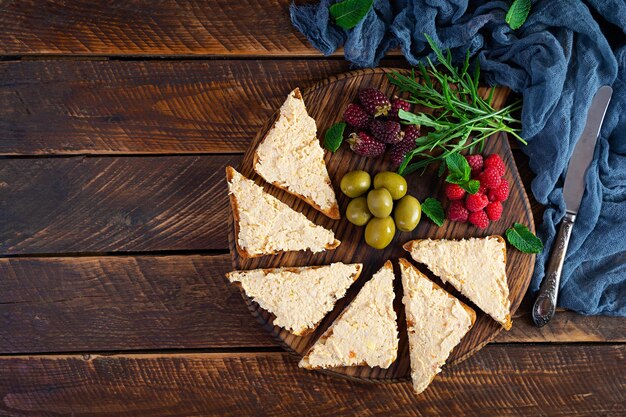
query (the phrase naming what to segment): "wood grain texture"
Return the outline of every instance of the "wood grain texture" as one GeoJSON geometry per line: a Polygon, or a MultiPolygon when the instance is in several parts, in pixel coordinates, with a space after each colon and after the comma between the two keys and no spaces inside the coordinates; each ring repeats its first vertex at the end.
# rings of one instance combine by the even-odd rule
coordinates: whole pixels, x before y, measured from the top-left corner
{"type": "MultiPolygon", "coordinates": [[[[304,87],[328,76],[344,72],[349,68],[348,63],[337,60],[264,60],[260,61],[238,60],[212,61],[28,61],[0,62],[0,155],[150,153],[231,153],[244,151],[260,127],[282,102],[287,93],[297,86],[304,87]]],[[[393,60],[388,63],[400,65],[401,61],[393,60]]]]}
{"type": "Polygon", "coordinates": [[[240,155],[139,157],[83,157],[27,159],[5,159],[0,164],[0,254],[69,253],[168,250],[228,250],[227,226],[228,200],[223,173],[224,165],[240,163],[240,155]]]}
{"type": "Polygon", "coordinates": [[[0,259],[0,353],[15,353],[134,350],[243,347],[247,348],[276,346],[249,314],[237,289],[226,284],[224,274],[230,270],[230,257],[226,255],[208,256],[190,255],[184,256],[100,257],[0,259]]]}
{"type": "MultiPolygon", "coordinates": [[[[205,349],[209,348],[246,349],[278,347],[273,338],[265,332],[248,311],[236,287],[226,282],[223,275],[232,269],[230,254],[218,255],[61,257],[0,259],[0,353],[104,352],[120,350],[205,349]]],[[[511,331],[501,333],[493,342],[500,343],[550,342],[626,342],[626,318],[586,317],[570,312],[558,312],[548,326],[540,329],[531,324],[529,304],[524,302],[514,317],[514,326],[511,331]]]]}
{"type": "Polygon", "coordinates": [[[226,165],[239,163],[240,156],[221,156],[167,157],[131,157],[101,158],[83,157],[3,160],[0,166],[0,254],[6,254],[130,251],[224,249],[227,245],[227,194],[223,172],[226,165]]]}
{"type": "Polygon", "coordinates": [[[171,0],[145,1],[111,0],[105,3],[87,0],[70,1],[62,0],[8,0],[0,3],[0,53],[8,55],[52,54],[109,55],[220,55],[323,56],[291,25],[288,8],[291,0],[245,0],[234,2],[227,0],[199,0],[183,1],[171,0]]]}
{"type": "MultiPolygon", "coordinates": [[[[97,257],[61,258],[0,259],[0,310],[0,353],[18,353],[189,348],[239,348],[272,347],[276,345],[248,313],[236,288],[226,283],[222,276],[231,269],[229,255],[208,256],[191,255],[187,256],[97,257]]],[[[625,341],[626,320],[617,318],[587,317],[560,311],[549,328],[537,329],[531,325],[526,311],[517,315],[516,326],[509,332],[500,335],[495,342],[512,342],[625,341]]]]}
{"type": "Polygon", "coordinates": [[[290,415],[329,416],[359,415],[426,416],[458,415],[475,416],[589,416],[622,417],[626,411],[626,368],[626,347],[622,345],[594,346],[489,346],[469,360],[450,370],[446,368],[423,394],[416,396],[408,383],[388,384],[364,384],[297,369],[295,358],[283,353],[147,355],[96,356],[0,357],[0,413],[9,416],[87,415],[128,416],[239,416],[243,415],[276,416],[290,415]]]}
{"type": "MultiPolygon", "coordinates": [[[[18,254],[123,251],[228,249],[227,207],[228,201],[222,168],[227,164],[237,164],[240,159],[238,155],[218,156],[171,157],[87,157],[2,160],[0,164],[0,254],[18,254]],[[180,209],[194,215],[188,219],[183,219],[180,209]],[[166,203],[160,201],[167,196],[166,203]]],[[[544,208],[532,200],[535,215],[540,214],[544,208]]]]}
{"type": "MultiPolygon", "coordinates": [[[[346,220],[334,221],[317,212],[301,200],[264,182],[253,170],[255,149],[275,121],[272,116],[254,138],[239,167],[242,175],[256,180],[268,192],[286,202],[294,209],[304,213],[316,223],[334,230],[336,236],[342,243],[337,249],[316,254],[309,252],[294,252],[243,260],[236,251],[234,229],[229,234],[233,267],[237,269],[247,269],[328,264],[334,262],[360,262],[364,264],[362,276],[350,289],[346,297],[338,301],[333,311],[327,315],[315,331],[303,337],[298,337],[279,327],[273,325],[273,316],[261,308],[242,292],[244,298],[259,321],[285,348],[302,356],[353,298],[365,282],[387,261],[411,256],[401,248],[405,242],[418,238],[448,238],[457,239],[471,236],[478,237],[504,233],[514,222],[525,224],[535,230],[531,211],[505,135],[497,135],[486,141],[484,154],[497,153],[501,155],[507,167],[506,177],[511,189],[502,218],[485,229],[478,229],[471,225],[449,222],[441,229],[425,218],[412,233],[396,233],[394,240],[385,250],[377,250],[370,247],[363,240],[363,228],[354,226],[346,220]]],[[[346,106],[355,99],[360,88],[367,87],[379,88],[389,96],[398,92],[387,80],[389,69],[379,68],[374,70],[360,70],[331,77],[307,89],[302,93],[308,112],[316,121],[319,132],[323,132],[339,120],[346,106]]],[[[393,380],[408,378],[410,367],[403,310],[400,305],[402,290],[397,279],[395,306],[397,312],[400,335],[398,358],[388,369],[361,367],[340,368],[322,371],[359,378],[393,380]]],[[[392,168],[388,158],[369,159],[357,156],[344,144],[336,153],[325,152],[326,165],[335,190],[339,190],[339,183],[344,174],[352,170],[360,169],[373,173],[392,168]]],[[[457,363],[467,358],[495,337],[501,330],[501,326],[477,308],[477,322],[450,355],[447,363],[457,363]]],[[[529,284],[534,264],[534,255],[527,255],[515,250],[507,250],[507,278],[510,291],[511,315],[515,312],[529,284]]],[[[422,201],[427,197],[443,198],[442,181],[436,176],[437,166],[432,166],[423,176],[415,173],[407,177],[409,193],[422,201]]],[[[509,90],[497,89],[493,97],[493,107],[500,108],[506,99],[509,90]]],[[[349,199],[338,192],[339,207],[344,211],[349,199]]],[[[450,284],[445,288],[459,296],[450,284]]],[[[480,94],[487,94],[486,88],[480,94]]],[[[467,298],[460,297],[468,304],[467,298]]]]}
{"type": "Polygon", "coordinates": [[[617,342],[626,343],[626,318],[620,317],[594,316],[585,316],[559,308],[548,326],[537,328],[532,321],[531,309],[532,303],[525,302],[518,310],[513,319],[515,324],[509,332],[501,332],[493,342],[500,343],[545,343],[594,342],[598,343],[605,342],[617,342]]]}

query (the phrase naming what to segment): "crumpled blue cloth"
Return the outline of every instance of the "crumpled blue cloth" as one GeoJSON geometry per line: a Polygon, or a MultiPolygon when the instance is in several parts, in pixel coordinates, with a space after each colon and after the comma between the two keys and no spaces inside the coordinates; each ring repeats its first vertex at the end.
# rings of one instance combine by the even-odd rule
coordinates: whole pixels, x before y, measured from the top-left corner
{"type": "Polygon", "coordinates": [[[343,44],[346,58],[358,67],[375,67],[389,48],[398,47],[413,66],[430,51],[423,33],[427,33],[442,47],[451,49],[455,57],[461,58],[467,49],[479,60],[486,82],[509,87],[523,96],[522,135],[529,143],[522,150],[529,156],[530,168],[537,175],[531,185],[536,200],[547,206],[538,233],[545,246],[543,253],[538,255],[531,290],[536,291],[543,277],[558,225],[565,213],[562,191],[565,172],[575,144],[583,129],[586,115],[593,95],[604,84],[613,85],[614,93],[587,177],[586,190],[572,236],[562,276],[559,305],[584,314],[626,316],[626,3],[618,0],[590,0],[586,2],[566,0],[543,0],[534,2],[528,19],[519,30],[511,30],[504,20],[510,1],[425,0],[401,1],[376,0],[366,18],[353,29],[345,31],[333,24],[329,17],[328,6],[336,1],[324,0],[317,4],[291,6],[291,21],[323,54],[330,54],[343,44]]]}

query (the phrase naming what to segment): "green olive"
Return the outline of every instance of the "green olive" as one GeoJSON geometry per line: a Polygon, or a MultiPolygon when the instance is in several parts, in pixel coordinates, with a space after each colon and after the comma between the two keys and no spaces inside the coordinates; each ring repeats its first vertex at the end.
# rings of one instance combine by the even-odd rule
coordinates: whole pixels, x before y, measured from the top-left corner
{"type": "Polygon", "coordinates": [[[368,245],[376,249],[382,249],[389,245],[393,239],[395,232],[395,225],[393,219],[390,217],[378,218],[374,217],[368,222],[365,231],[365,240],[368,245]]]}
{"type": "Polygon", "coordinates": [[[415,229],[421,218],[421,206],[418,200],[414,197],[410,195],[406,195],[397,202],[395,206],[394,216],[396,227],[397,225],[398,230],[405,232],[409,232],[415,229]]]}
{"type": "Polygon", "coordinates": [[[383,188],[372,190],[367,194],[367,205],[370,212],[376,217],[382,218],[390,215],[392,211],[393,207],[393,202],[390,192],[383,188]]]}
{"type": "Polygon", "coordinates": [[[377,174],[374,178],[374,189],[384,188],[388,190],[391,195],[393,200],[397,200],[405,196],[407,192],[407,184],[406,179],[402,176],[394,172],[384,171],[377,174]]]}
{"type": "Polygon", "coordinates": [[[340,183],[340,187],[343,193],[347,196],[351,198],[359,197],[369,190],[371,183],[371,179],[370,175],[366,172],[361,170],[357,170],[346,173],[342,178],[340,183]]]}
{"type": "Polygon", "coordinates": [[[349,222],[358,226],[363,226],[371,219],[372,215],[369,210],[367,204],[367,199],[364,197],[359,197],[350,201],[346,209],[346,217],[349,222]]]}

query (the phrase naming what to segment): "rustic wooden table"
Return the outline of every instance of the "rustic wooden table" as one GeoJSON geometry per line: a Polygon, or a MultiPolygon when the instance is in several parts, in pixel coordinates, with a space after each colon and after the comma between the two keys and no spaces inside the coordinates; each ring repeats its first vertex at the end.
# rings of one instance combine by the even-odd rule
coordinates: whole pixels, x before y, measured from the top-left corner
{"type": "MultiPolygon", "coordinates": [[[[114,416],[277,415],[498,415],[623,416],[626,412],[626,319],[584,316],[561,310],[549,326],[538,330],[530,324],[528,299],[514,318],[514,327],[470,359],[442,373],[422,396],[414,396],[408,383],[377,385],[352,382],[298,369],[296,359],[283,352],[250,316],[237,290],[227,285],[222,275],[230,269],[227,234],[227,199],[223,166],[237,164],[253,135],[295,85],[303,86],[350,69],[340,54],[325,59],[288,23],[289,0],[271,1],[50,1],[0,1],[0,312],[0,416],[89,415],[114,416]]],[[[524,155],[514,151],[527,187],[531,178],[524,155]]],[[[383,66],[407,66],[396,53],[384,59],[383,66]]],[[[535,219],[541,219],[541,207],[534,203],[535,219]]]]}

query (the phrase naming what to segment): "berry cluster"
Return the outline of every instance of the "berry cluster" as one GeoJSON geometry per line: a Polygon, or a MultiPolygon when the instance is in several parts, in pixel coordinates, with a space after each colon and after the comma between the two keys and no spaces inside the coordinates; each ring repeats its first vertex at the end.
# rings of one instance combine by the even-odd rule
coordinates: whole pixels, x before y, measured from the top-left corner
{"type": "Polygon", "coordinates": [[[395,97],[391,100],[379,90],[372,88],[364,88],[359,93],[359,104],[352,103],[348,105],[343,114],[343,120],[355,130],[347,140],[352,150],[359,155],[370,157],[378,157],[383,155],[388,147],[390,148],[390,157],[393,165],[399,165],[407,153],[415,148],[415,141],[420,135],[419,126],[415,125],[402,126],[399,122],[398,113],[400,109],[407,111],[411,110],[411,104],[401,98],[395,97]]]}
{"type": "Polygon", "coordinates": [[[446,197],[451,201],[447,211],[447,220],[464,223],[468,221],[479,228],[486,228],[490,222],[499,220],[503,210],[502,204],[509,196],[509,184],[504,177],[505,171],[505,165],[499,155],[493,153],[486,158],[479,154],[465,156],[471,169],[472,177],[480,182],[479,190],[474,194],[469,194],[457,184],[447,184],[445,190],[446,197]]]}

